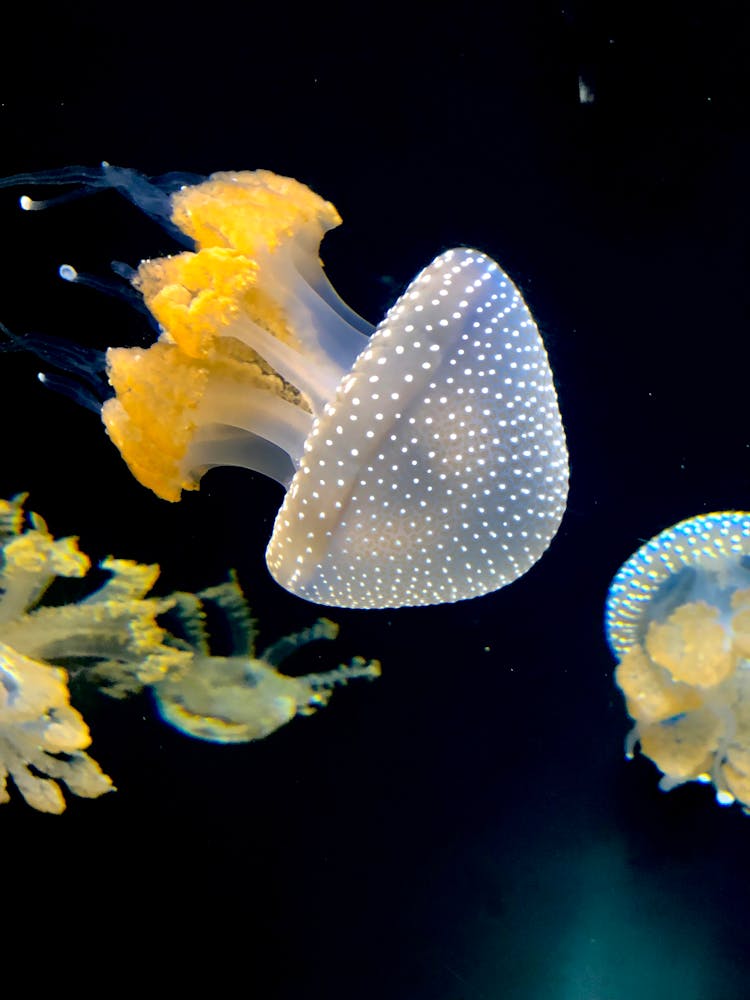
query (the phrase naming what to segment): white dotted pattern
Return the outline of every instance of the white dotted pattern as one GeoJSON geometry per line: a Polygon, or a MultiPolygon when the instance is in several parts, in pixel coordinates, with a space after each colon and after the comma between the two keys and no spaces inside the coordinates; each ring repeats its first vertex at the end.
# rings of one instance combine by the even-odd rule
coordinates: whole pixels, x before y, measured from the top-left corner
{"type": "Polygon", "coordinates": [[[750,512],[720,512],[695,516],[665,530],[645,544],[622,566],[613,579],[608,593],[605,625],[609,644],[619,659],[643,639],[649,606],[666,580],[687,567],[716,571],[750,554],[750,512]]]}
{"type": "Polygon", "coordinates": [[[302,460],[277,517],[267,552],[268,569],[282,586],[308,600],[325,605],[359,608],[388,608],[453,602],[498,590],[527,571],[546,550],[563,516],[567,497],[568,456],[554,385],[545,349],[533,319],[517,288],[494,262],[478,251],[462,248],[443,253],[416,278],[381,323],[308,436],[302,460]]]}

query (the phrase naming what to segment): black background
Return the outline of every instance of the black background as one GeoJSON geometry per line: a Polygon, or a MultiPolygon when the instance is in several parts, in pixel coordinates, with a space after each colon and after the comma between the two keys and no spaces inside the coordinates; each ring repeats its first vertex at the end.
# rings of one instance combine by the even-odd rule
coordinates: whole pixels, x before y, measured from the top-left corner
{"type": "MultiPolygon", "coordinates": [[[[299,657],[297,669],[322,669],[356,653],[382,659],[383,678],[339,692],[325,712],[293,723],[258,745],[223,747],[192,741],[160,723],[147,696],[120,705],[98,697],[85,707],[96,757],[120,790],[97,801],[71,799],[63,817],[42,816],[16,799],[0,810],[0,913],[4,978],[13,971],[27,987],[231,992],[252,997],[419,1000],[652,1000],[743,1000],[748,991],[750,818],[715,805],[710,789],[691,785],[663,795],[648,761],[623,761],[624,717],[601,624],[610,577],[641,542],[687,516],[750,504],[748,221],[750,42],[747,5],[739,2],[500,3],[492,5],[312,7],[241,5],[62,6],[56,13],[11,6],[1,31],[0,126],[2,174],[108,161],[150,173],[266,168],[301,179],[337,206],[345,223],[323,243],[326,270],[345,301],[375,323],[420,267],[450,245],[473,244],[498,260],[520,286],[542,330],[553,367],[571,454],[572,485],[566,519],[550,550],[529,574],[498,594],[453,606],[392,612],[337,612],[341,641],[299,657]],[[595,95],[592,104],[579,101],[579,76],[595,95]]],[[[281,497],[280,488],[247,471],[215,470],[177,506],[159,501],[134,482],[94,416],[39,386],[33,357],[0,355],[1,496],[26,490],[55,535],[78,534],[84,551],[161,563],[163,591],[210,586],[236,567],[267,641],[310,624],[320,612],[274,585],[262,554],[281,497]]],[[[19,213],[16,192],[2,191],[1,319],[13,330],[62,335],[90,345],[149,343],[151,334],[135,310],[55,277],[60,262],[102,275],[113,258],[133,263],[175,249],[166,234],[113,193],[39,213],[19,213]]]]}

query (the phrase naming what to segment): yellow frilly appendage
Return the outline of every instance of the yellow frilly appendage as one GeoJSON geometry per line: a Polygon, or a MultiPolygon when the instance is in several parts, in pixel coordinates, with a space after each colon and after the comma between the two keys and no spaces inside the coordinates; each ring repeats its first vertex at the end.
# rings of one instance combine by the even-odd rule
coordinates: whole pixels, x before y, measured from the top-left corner
{"type": "Polygon", "coordinates": [[[737,665],[737,653],[732,647],[731,640],[722,623],[719,609],[699,600],[677,608],[664,624],[653,622],[649,629],[646,642],[648,653],[654,662],[665,668],[674,680],[700,688],[712,687],[724,680],[733,673],[737,665]]]}
{"type": "Polygon", "coordinates": [[[217,172],[202,184],[183,188],[172,196],[172,221],[202,249],[213,247],[231,247],[248,257],[253,258],[268,250],[274,252],[286,243],[298,239],[303,240],[306,248],[318,246],[323,233],[341,224],[341,217],[333,205],[316,194],[300,181],[265,170],[236,172],[217,172]]]}
{"type": "Polygon", "coordinates": [[[616,670],[616,682],[625,695],[628,712],[637,724],[629,738],[630,750],[639,742],[642,752],[653,760],[663,773],[662,787],[666,789],[690,780],[714,782],[720,802],[737,800],[750,809],[750,679],[746,665],[750,635],[750,589],[733,593],[731,618],[704,600],[681,604],[662,621],[651,621],[643,642],[635,644],[626,652],[616,670]]]}
{"type": "Polygon", "coordinates": [[[148,349],[110,349],[107,354],[108,376],[116,395],[103,406],[102,415],[107,431],[137,479],[163,499],[177,501],[184,489],[196,489],[200,471],[192,469],[187,452],[203,425],[219,418],[221,400],[243,389],[267,393],[310,412],[310,403],[249,345],[266,338],[299,349],[292,310],[299,285],[310,260],[318,261],[318,248],[324,233],[341,222],[335,208],[298,181],[261,170],[234,174],[215,174],[203,183],[183,188],[172,196],[172,222],[196,242],[197,251],[141,262],[134,284],[163,330],[158,342],[148,349]]]}
{"type": "Polygon", "coordinates": [[[137,479],[163,499],[179,501],[182,489],[197,489],[197,482],[182,471],[182,460],[195,429],[194,412],[203,394],[209,374],[208,368],[181,352],[176,345],[160,341],[146,350],[111,348],[107,355],[109,381],[117,394],[103,404],[102,418],[109,435],[137,479]]]}
{"type": "Polygon", "coordinates": [[[145,597],[157,577],[159,568],[111,558],[101,564],[110,579],[78,603],[47,606],[38,603],[56,577],[85,577],[91,565],[74,538],[53,539],[39,515],[30,514],[26,525],[23,510],[24,496],[0,503],[0,803],[9,801],[8,776],[29,804],[44,812],[61,813],[66,807],[59,781],[78,796],[97,797],[115,786],[85,750],[91,743],[90,731],[79,712],[71,706],[67,671],[54,664],[85,658],[93,675],[116,696],[152,683],[191,659],[188,653],[165,644],[166,634],[155,618],[173,605],[171,599],[145,597]]]}
{"type": "Polygon", "coordinates": [[[84,750],[91,742],[89,731],[82,717],[70,704],[66,672],[28,657],[4,643],[0,643],[0,804],[9,801],[8,776],[12,778],[18,790],[30,806],[40,811],[58,814],[64,811],[66,804],[58,781],[63,781],[74,794],[85,797],[96,797],[114,788],[110,779],[84,750]]]}

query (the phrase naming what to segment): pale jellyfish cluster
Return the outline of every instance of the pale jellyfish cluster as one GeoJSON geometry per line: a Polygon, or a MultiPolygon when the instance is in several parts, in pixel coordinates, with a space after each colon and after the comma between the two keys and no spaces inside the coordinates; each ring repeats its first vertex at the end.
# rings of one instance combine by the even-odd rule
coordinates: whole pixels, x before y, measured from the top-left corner
{"type": "Polygon", "coordinates": [[[724,806],[736,800],[750,812],[750,512],[724,512],[692,517],[659,534],[636,552],[617,573],[608,592],[606,624],[609,643],[618,660],[615,675],[634,725],[625,746],[630,757],[638,745],[663,773],[660,787],[666,791],[691,780],[713,784],[718,802],[724,806]]]}
{"type": "Polygon", "coordinates": [[[87,751],[92,736],[81,714],[71,703],[68,672],[63,665],[76,662],[79,677],[118,698],[150,687],[163,719],[190,735],[219,742],[242,742],[266,736],[298,714],[310,714],[327,703],[333,687],[358,677],[377,678],[381,666],[358,658],[327,673],[288,678],[275,668],[298,646],[320,638],[333,639],[338,629],[323,619],[307,631],[281,639],[256,659],[254,652],[254,626],[236,580],[196,596],[182,592],[163,597],[148,596],[160,569],[110,557],[100,564],[109,579],[75,603],[44,605],[44,594],[56,578],[85,578],[91,563],[72,537],[54,539],[38,514],[24,514],[22,496],[0,502],[0,804],[10,801],[9,777],[28,804],[39,811],[59,814],[67,807],[61,785],[77,796],[96,798],[115,786],[87,751]],[[203,622],[202,601],[216,601],[229,617],[236,646],[234,657],[210,657],[203,622]],[[171,613],[182,623],[176,635],[159,623],[171,613]]]}
{"type": "Polygon", "coordinates": [[[177,594],[179,611],[186,637],[184,646],[194,654],[184,670],[174,672],[156,684],[154,691],[160,713],[167,722],[193,737],[220,743],[246,742],[263,738],[298,715],[310,715],[328,703],[334,688],[356,678],[374,679],[380,675],[380,663],[356,657],[350,663],[326,672],[295,676],[284,675],[278,669],[289,656],[312,641],[336,639],[339,627],[327,619],[320,619],[310,628],[283,637],[256,654],[257,628],[235,579],[196,595],[177,594]],[[209,637],[205,625],[204,605],[212,603],[222,610],[231,627],[232,650],[229,656],[211,655],[209,637]]]}
{"type": "MultiPolygon", "coordinates": [[[[316,604],[357,608],[388,608],[453,602],[496,591],[525,573],[543,554],[560,525],[567,499],[568,455],[552,374],[542,339],[521,293],[495,262],[478,250],[462,247],[443,252],[416,277],[376,329],[345,305],[330,285],[318,255],[323,235],[342,221],[333,205],[295,180],[264,171],[215,174],[201,181],[176,174],[154,179],[105,164],[98,170],[77,169],[8,179],[3,185],[34,183],[117,188],[158,219],[190,250],[169,257],[143,261],[131,277],[162,332],[149,348],[109,348],[105,365],[114,394],[100,409],[107,431],[138,480],[165,500],[176,501],[214,465],[239,465],[275,478],[286,490],[265,555],[270,573],[284,588],[316,604]]],[[[43,205],[25,198],[26,209],[43,205]]]]}
{"type": "Polygon", "coordinates": [[[76,538],[53,539],[39,515],[24,516],[22,496],[0,504],[0,803],[9,801],[8,776],[29,804],[40,811],[59,813],[66,809],[60,782],[76,795],[94,798],[113,788],[112,782],[85,750],[91,743],[90,731],[80,713],[71,705],[67,672],[55,663],[83,656],[105,674],[119,673],[139,676],[144,684],[153,681],[187,658],[185,653],[164,644],[164,631],[156,624],[156,616],[170,607],[169,600],[146,597],[159,569],[112,558],[101,563],[110,579],[78,603],[47,607],[39,603],[55,577],[85,577],[90,567],[89,558],[78,549],[76,538]]]}

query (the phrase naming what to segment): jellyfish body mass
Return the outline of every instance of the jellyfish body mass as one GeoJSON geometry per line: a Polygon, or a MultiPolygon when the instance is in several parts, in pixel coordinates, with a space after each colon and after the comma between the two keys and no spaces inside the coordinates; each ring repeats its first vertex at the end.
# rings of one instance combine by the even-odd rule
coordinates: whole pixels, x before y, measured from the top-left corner
{"type": "Polygon", "coordinates": [[[264,738],[298,715],[311,715],[327,704],[335,688],[360,678],[374,679],[380,676],[380,662],[356,656],[328,671],[298,676],[284,674],[278,669],[290,655],[307,643],[337,638],[338,626],[323,618],[305,630],[282,637],[256,655],[256,625],[236,578],[196,594],[179,591],[163,597],[149,596],[160,567],[110,557],[99,564],[107,579],[76,603],[44,604],[45,593],[57,578],[84,578],[91,565],[73,537],[53,538],[39,514],[24,512],[24,495],[0,501],[0,805],[10,801],[9,778],[31,808],[60,815],[67,807],[61,784],[77,797],[97,798],[115,787],[87,750],[91,743],[90,729],[72,700],[69,669],[75,673],[77,695],[86,686],[98,688],[113,698],[123,699],[149,687],[162,719],[189,736],[220,743],[240,743],[264,738]],[[222,614],[231,646],[231,656],[218,656],[211,653],[205,612],[209,605],[222,614]]]}
{"type": "Polygon", "coordinates": [[[147,597],[159,568],[111,558],[99,564],[109,578],[77,604],[42,605],[46,590],[56,578],[83,578],[91,567],[87,556],[80,551],[74,538],[53,539],[41,517],[23,512],[24,495],[0,502],[0,805],[9,800],[8,776],[31,807],[41,811],[59,814],[67,808],[60,784],[77,796],[95,798],[115,787],[86,751],[92,736],[80,712],[71,704],[67,671],[58,665],[72,660],[87,663],[87,670],[107,681],[128,678],[128,688],[153,683],[193,658],[190,653],[165,645],[166,634],[155,619],[175,602],[170,598],[147,597]]]}
{"type": "Polygon", "coordinates": [[[167,675],[152,686],[157,706],[163,719],[175,728],[192,737],[218,743],[241,743],[262,739],[298,715],[311,715],[328,703],[334,688],[357,678],[378,678],[381,664],[358,657],[329,671],[301,676],[288,676],[278,669],[290,655],[310,642],[335,639],[339,628],[328,619],[320,619],[311,627],[284,637],[270,645],[260,655],[255,652],[256,629],[243,595],[235,579],[196,595],[178,594],[178,609],[189,638],[185,645],[194,655],[187,667],[167,675]],[[212,656],[203,607],[213,603],[230,621],[233,648],[230,656],[212,656]]]}
{"type": "Polygon", "coordinates": [[[442,253],[416,277],[375,330],[342,302],[326,278],[318,254],[321,238],[341,221],[334,207],[299,182],[264,171],[216,174],[197,184],[155,179],[104,165],[100,171],[75,170],[33,178],[38,183],[78,182],[93,187],[117,187],[188,240],[193,249],[167,258],[142,261],[133,281],[162,331],[151,348],[110,348],[107,357],[108,378],[115,393],[101,408],[107,431],[137,478],[161,497],[175,501],[213,465],[240,465],[276,478],[287,490],[267,550],[268,569],[283,587],[315,603],[342,607],[383,608],[452,602],[498,590],[527,571],[546,550],[561,521],[567,497],[568,457],[552,374],[541,337],[520,292],[498,265],[478,250],[459,248],[442,253]]]}
{"type": "Polygon", "coordinates": [[[637,745],[663,772],[660,788],[667,790],[688,781],[712,782],[720,805],[738,801],[750,812],[750,513],[728,512],[696,516],[668,529],[641,547],[614,576],[607,601],[606,626],[609,643],[618,660],[616,679],[635,724],[626,743],[629,757],[637,745]]]}

